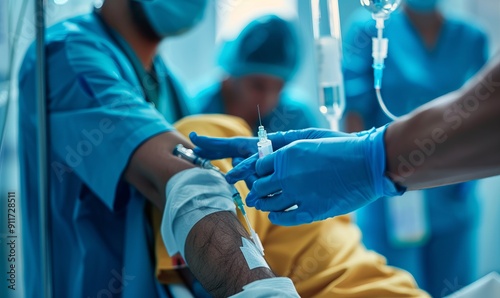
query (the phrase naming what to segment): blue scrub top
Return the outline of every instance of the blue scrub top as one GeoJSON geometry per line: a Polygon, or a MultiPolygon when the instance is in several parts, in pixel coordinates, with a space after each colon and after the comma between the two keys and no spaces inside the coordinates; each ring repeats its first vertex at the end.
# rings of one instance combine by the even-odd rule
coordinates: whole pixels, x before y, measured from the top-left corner
{"type": "MultiPolygon", "coordinates": [[[[407,17],[401,10],[393,13],[387,22],[384,34],[389,40],[389,49],[382,85],[382,93],[385,103],[391,112],[397,116],[405,114],[437,97],[458,89],[485,64],[488,56],[487,38],[480,30],[462,21],[446,18],[439,36],[439,40],[433,49],[428,49],[407,17]]],[[[379,107],[373,87],[373,59],[371,55],[372,37],[376,36],[375,22],[367,12],[360,10],[355,15],[344,39],[344,73],[347,104],[346,112],[356,112],[362,116],[366,128],[378,127],[391,121],[379,107]]],[[[477,216],[477,206],[474,196],[473,182],[437,188],[425,191],[426,201],[429,207],[431,227],[433,231],[445,230],[472,222],[477,216]]],[[[379,215],[384,202],[380,201],[366,207],[379,215]]],[[[365,220],[374,220],[370,217],[365,220]]],[[[370,226],[369,222],[365,225],[370,226]]]]}
{"type": "MultiPolygon", "coordinates": [[[[298,97],[288,90],[284,90],[281,95],[278,105],[270,114],[262,118],[262,124],[268,133],[279,131],[294,130],[312,127],[327,127],[326,121],[319,111],[315,112],[312,108],[297,99],[298,97]]],[[[193,114],[217,114],[226,113],[222,98],[221,83],[217,82],[209,86],[198,93],[193,100],[197,109],[192,111],[193,114]]],[[[254,134],[257,134],[259,124],[255,123],[252,127],[254,134]]],[[[257,106],[255,111],[257,114],[257,106]]]]}
{"type": "MultiPolygon", "coordinates": [[[[129,60],[108,34],[95,13],[70,19],[55,25],[47,30],[48,102],[50,125],[50,194],[52,263],[54,275],[54,297],[167,297],[165,289],[156,281],[154,269],[153,237],[146,209],[146,200],[137,190],[122,179],[122,175],[134,151],[144,142],[155,135],[173,130],[170,122],[181,116],[171,112],[167,119],[146,101],[141,86],[129,60]]],[[[35,47],[31,45],[22,64],[19,76],[19,115],[22,209],[26,297],[38,297],[42,287],[40,263],[41,251],[39,237],[37,152],[36,147],[37,134],[35,62],[35,47]]],[[[158,57],[154,62],[164,112],[174,108],[172,90],[166,82],[169,71],[158,57]]]]}

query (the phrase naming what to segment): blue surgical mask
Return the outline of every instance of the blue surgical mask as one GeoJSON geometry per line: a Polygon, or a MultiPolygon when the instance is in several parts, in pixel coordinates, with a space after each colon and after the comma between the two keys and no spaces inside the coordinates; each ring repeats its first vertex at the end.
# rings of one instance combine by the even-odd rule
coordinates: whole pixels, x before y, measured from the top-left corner
{"type": "Polygon", "coordinates": [[[414,10],[418,12],[431,12],[435,10],[439,1],[437,0],[406,0],[406,2],[407,6],[414,10]]]}
{"type": "Polygon", "coordinates": [[[159,37],[163,38],[169,36],[175,36],[187,31],[200,22],[203,16],[207,2],[207,0],[132,0],[139,3],[140,3],[149,22],[152,28],[159,37]]]}

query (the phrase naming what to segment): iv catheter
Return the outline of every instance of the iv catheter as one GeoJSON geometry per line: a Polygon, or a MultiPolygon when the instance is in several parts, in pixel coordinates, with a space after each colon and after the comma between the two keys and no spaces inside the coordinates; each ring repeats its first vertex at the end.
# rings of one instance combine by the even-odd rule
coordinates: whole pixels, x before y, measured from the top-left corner
{"type": "MultiPolygon", "coordinates": [[[[218,167],[214,166],[209,160],[202,158],[196,155],[193,150],[186,148],[181,144],[178,144],[174,149],[173,154],[199,167],[206,169],[213,170],[225,176],[218,167]]],[[[263,257],[264,255],[264,249],[262,244],[258,235],[252,227],[249,220],[240,195],[238,191],[234,185],[231,185],[232,190],[233,194],[232,196],[233,200],[236,204],[243,215],[244,218],[250,232],[250,235],[256,246],[259,250],[263,257]]]]}
{"type": "Polygon", "coordinates": [[[360,0],[361,4],[372,13],[372,18],[376,21],[377,37],[372,38],[372,51],[374,75],[374,87],[377,99],[378,102],[384,113],[392,120],[396,120],[398,117],[391,113],[384,102],[381,93],[381,88],[384,65],[384,61],[387,57],[388,47],[388,39],[383,37],[383,30],[385,26],[384,24],[385,20],[389,18],[389,15],[399,7],[401,0],[360,0]]]}

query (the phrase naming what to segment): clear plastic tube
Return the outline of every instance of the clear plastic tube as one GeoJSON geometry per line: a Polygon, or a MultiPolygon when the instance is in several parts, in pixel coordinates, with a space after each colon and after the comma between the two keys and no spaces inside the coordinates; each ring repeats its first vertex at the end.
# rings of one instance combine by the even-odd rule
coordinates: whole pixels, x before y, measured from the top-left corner
{"type": "Polygon", "coordinates": [[[371,12],[372,16],[376,23],[377,37],[372,38],[372,51],[374,75],[374,87],[377,100],[383,112],[393,121],[399,118],[392,113],[391,113],[384,102],[381,94],[383,71],[385,67],[384,61],[387,57],[388,49],[388,39],[383,37],[384,21],[389,18],[390,14],[398,8],[402,0],[361,0],[361,4],[371,12]]]}
{"type": "Polygon", "coordinates": [[[337,0],[311,0],[311,4],[313,23],[313,27],[316,49],[318,70],[319,92],[320,111],[326,118],[329,121],[331,130],[339,130],[339,123],[342,117],[345,107],[345,99],[342,70],[341,39],[339,9],[337,0]]]}
{"type": "Polygon", "coordinates": [[[392,120],[397,120],[398,118],[398,117],[391,113],[385,104],[381,95],[381,90],[379,89],[375,89],[378,102],[384,113],[392,120]]]}

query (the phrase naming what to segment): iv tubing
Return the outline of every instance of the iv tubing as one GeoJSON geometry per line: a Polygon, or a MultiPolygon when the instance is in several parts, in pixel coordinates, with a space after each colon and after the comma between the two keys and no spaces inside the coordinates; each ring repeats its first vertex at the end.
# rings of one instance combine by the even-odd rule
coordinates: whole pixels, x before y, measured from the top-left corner
{"type": "Polygon", "coordinates": [[[381,90],[378,88],[375,89],[378,102],[384,113],[392,120],[397,120],[398,118],[398,117],[391,113],[385,104],[381,95],[381,90]]]}
{"type": "Polygon", "coordinates": [[[399,118],[391,113],[385,104],[382,97],[381,92],[381,88],[384,65],[384,61],[387,56],[388,40],[383,38],[384,18],[373,16],[376,22],[377,34],[377,38],[373,40],[373,51],[372,55],[374,59],[373,67],[374,69],[374,86],[377,100],[383,112],[392,120],[396,120],[399,118]]]}

